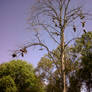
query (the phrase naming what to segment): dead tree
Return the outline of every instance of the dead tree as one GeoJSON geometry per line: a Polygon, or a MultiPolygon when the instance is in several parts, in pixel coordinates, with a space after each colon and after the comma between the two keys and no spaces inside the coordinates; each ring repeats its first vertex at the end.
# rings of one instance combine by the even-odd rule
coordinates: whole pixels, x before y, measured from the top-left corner
{"type": "MultiPolygon", "coordinates": [[[[32,28],[35,28],[39,26],[41,27],[41,31],[42,30],[44,29],[48,34],[52,40],[56,43],[58,44],[56,45],[61,47],[60,51],[61,53],[60,58],[61,56],[61,69],[62,70],[58,69],[57,63],[56,66],[58,71],[61,75],[62,77],[63,75],[63,92],[67,92],[66,85],[66,74],[65,69],[64,52],[65,48],[68,44],[65,44],[65,30],[67,26],[71,24],[72,26],[72,23],[76,22],[76,21],[79,17],[80,21],[84,19],[87,14],[82,12],[82,10],[80,6],[79,6],[75,8],[70,9],[70,4],[71,0],[38,0],[34,6],[32,7],[32,11],[31,16],[28,21],[29,21],[30,24],[32,28]]],[[[40,46],[46,49],[53,60],[54,64],[55,62],[55,61],[53,57],[52,56],[53,53],[49,50],[49,47],[44,44],[41,40],[39,34],[39,33],[38,31],[36,35],[35,35],[37,39],[37,42],[27,44],[27,45],[23,47],[26,47],[22,49],[17,51],[13,54],[14,58],[17,54],[21,53],[22,57],[23,55],[28,47],[37,46],[39,45],[40,46]],[[25,51],[24,50],[25,48],[25,51]]],[[[74,32],[76,29],[77,28],[74,28],[74,32]]],[[[67,30],[68,32],[70,31],[68,30],[67,30]]],[[[69,43],[71,41],[67,42],[69,43]]],[[[62,92],[62,90],[60,91],[62,92]]],[[[84,25],[83,26],[84,28],[84,25]]]]}

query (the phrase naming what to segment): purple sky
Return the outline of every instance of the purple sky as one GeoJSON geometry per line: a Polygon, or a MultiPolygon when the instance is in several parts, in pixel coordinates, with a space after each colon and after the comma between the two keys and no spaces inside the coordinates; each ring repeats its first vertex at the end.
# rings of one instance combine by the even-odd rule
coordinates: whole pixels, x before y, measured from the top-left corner
{"type": "MultiPolygon", "coordinates": [[[[19,47],[20,47],[26,42],[28,42],[32,40],[32,36],[31,32],[27,30],[27,25],[28,25],[27,23],[28,11],[31,6],[34,2],[36,0],[0,0],[0,63],[6,62],[12,60],[11,54],[12,52],[12,50],[14,50],[19,47]]],[[[35,67],[37,63],[44,54],[46,52],[40,52],[36,50],[38,49],[33,50],[29,49],[28,54],[23,58],[22,59],[27,61],[31,63],[32,63],[35,67]]],[[[84,3],[86,7],[85,10],[86,8],[91,11],[92,11],[92,0],[84,0],[85,1],[84,3]]],[[[87,25],[87,29],[90,30],[92,30],[92,22],[89,22],[87,25]]],[[[83,0],[81,0],[79,1],[83,2],[83,0]]]]}

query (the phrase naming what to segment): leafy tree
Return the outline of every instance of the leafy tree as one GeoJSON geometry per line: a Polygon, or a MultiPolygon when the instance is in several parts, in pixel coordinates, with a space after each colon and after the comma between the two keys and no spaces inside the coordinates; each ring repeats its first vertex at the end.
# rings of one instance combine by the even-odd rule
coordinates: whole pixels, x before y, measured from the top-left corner
{"type": "Polygon", "coordinates": [[[3,92],[17,92],[16,84],[15,83],[11,76],[2,76],[4,77],[0,78],[0,91],[3,92]]]}
{"type": "Polygon", "coordinates": [[[11,90],[12,90],[14,83],[15,85],[14,87],[18,89],[16,90],[18,91],[15,90],[14,92],[22,92],[20,91],[25,92],[31,92],[29,91],[34,92],[42,92],[43,89],[42,88],[40,81],[35,75],[34,70],[31,64],[26,63],[25,61],[17,60],[18,61],[14,60],[13,61],[0,65],[0,78],[1,82],[0,83],[1,83],[0,88],[1,86],[3,91],[4,89],[4,85],[6,88],[6,90],[11,90]],[[8,87],[8,83],[10,87],[10,89],[8,87]],[[5,84],[5,85],[2,84],[6,83],[5,84]]]}
{"type": "MultiPolygon", "coordinates": [[[[78,80],[76,81],[77,83],[76,84],[80,85],[81,87],[83,83],[85,83],[87,88],[88,92],[91,92],[92,84],[92,32],[87,32],[87,33],[82,35],[80,38],[75,41],[75,44],[73,49],[72,47],[73,53],[74,55],[78,55],[78,60],[80,63],[80,68],[79,66],[78,71],[75,72],[75,77],[74,75],[72,80],[71,78],[71,89],[73,85],[72,86],[73,82],[73,79],[78,80]]],[[[73,90],[72,92],[74,92],[73,90]]]]}
{"type": "MultiPolygon", "coordinates": [[[[46,92],[54,92],[52,91],[58,92],[62,89],[64,88],[62,88],[63,86],[61,83],[62,79],[61,81],[60,72],[59,74],[56,67],[55,69],[55,64],[59,62],[53,63],[54,62],[50,60],[50,57],[49,59],[47,55],[43,57],[42,57],[39,63],[38,64],[38,65],[35,72],[36,72],[37,76],[39,76],[39,78],[43,81],[41,82],[45,83],[45,88],[46,92]]],[[[57,65],[59,65],[58,63],[57,65]]]]}

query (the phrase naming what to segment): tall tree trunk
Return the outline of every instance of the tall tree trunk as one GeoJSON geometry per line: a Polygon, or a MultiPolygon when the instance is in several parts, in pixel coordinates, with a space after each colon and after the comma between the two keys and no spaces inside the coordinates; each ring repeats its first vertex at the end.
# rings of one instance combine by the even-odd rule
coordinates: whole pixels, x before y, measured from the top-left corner
{"type": "Polygon", "coordinates": [[[65,66],[64,53],[64,31],[65,30],[61,29],[61,39],[60,37],[61,43],[61,71],[63,71],[63,92],[66,92],[66,77],[65,70],[65,66]]]}

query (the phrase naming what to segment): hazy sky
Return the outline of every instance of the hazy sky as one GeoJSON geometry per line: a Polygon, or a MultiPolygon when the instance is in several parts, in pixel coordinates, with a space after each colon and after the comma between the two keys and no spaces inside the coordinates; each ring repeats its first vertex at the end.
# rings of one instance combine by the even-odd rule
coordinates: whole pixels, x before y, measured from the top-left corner
{"type": "MultiPolygon", "coordinates": [[[[28,25],[27,23],[28,11],[31,6],[34,2],[36,0],[0,0],[0,63],[6,62],[12,60],[11,54],[12,52],[12,50],[14,50],[19,47],[20,47],[26,42],[28,42],[32,40],[32,36],[31,32],[27,30],[27,25],[28,25]]],[[[29,51],[27,55],[23,58],[22,59],[27,61],[31,63],[35,66],[42,56],[43,56],[44,52],[40,52],[36,50],[33,50],[29,49],[29,51]]],[[[92,11],[92,0],[79,0],[84,3],[86,7],[85,10],[86,8],[91,11],[92,11]],[[83,2],[84,1],[86,2],[83,2]]],[[[89,22],[87,25],[87,29],[90,30],[92,30],[92,22],[89,22]]],[[[75,1],[77,0],[73,0],[75,1]]]]}

